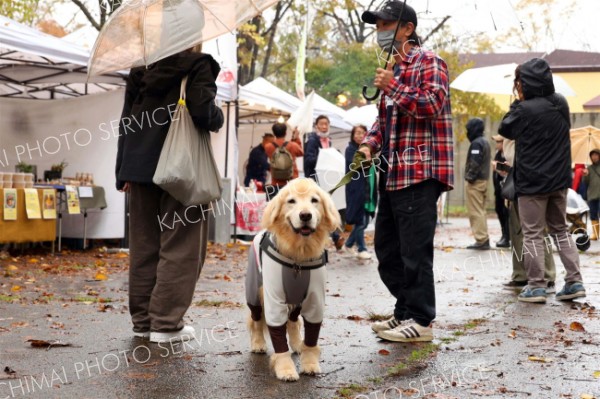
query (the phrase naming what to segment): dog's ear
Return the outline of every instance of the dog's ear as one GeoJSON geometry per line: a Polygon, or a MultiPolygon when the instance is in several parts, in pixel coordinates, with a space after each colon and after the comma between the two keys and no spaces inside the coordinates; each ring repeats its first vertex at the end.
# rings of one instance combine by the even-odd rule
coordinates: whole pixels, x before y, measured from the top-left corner
{"type": "Polygon", "coordinates": [[[263,212],[263,216],[261,221],[261,225],[263,229],[270,230],[275,223],[278,217],[282,207],[284,195],[285,194],[280,191],[267,205],[263,212]]]}
{"type": "Polygon", "coordinates": [[[341,218],[339,213],[330,195],[322,189],[318,188],[317,192],[321,199],[322,204],[324,209],[324,222],[328,228],[328,230],[332,232],[341,226],[341,218]]]}

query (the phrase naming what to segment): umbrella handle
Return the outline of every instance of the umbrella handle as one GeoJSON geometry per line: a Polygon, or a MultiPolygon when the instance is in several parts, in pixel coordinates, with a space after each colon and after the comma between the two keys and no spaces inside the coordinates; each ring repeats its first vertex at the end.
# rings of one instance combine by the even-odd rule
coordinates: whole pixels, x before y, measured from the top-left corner
{"type": "MultiPolygon", "coordinates": [[[[406,4],[406,0],[404,0],[401,8],[400,13],[396,27],[394,31],[394,39],[390,48],[387,55],[385,68],[387,68],[388,64],[390,61],[392,53],[394,48],[393,44],[397,35],[401,22],[404,10],[406,4]]],[[[362,94],[365,99],[369,101],[375,100],[380,94],[380,89],[378,88],[373,96],[368,96],[367,91],[368,89],[366,85],[363,86],[362,94]]]]}
{"type": "Polygon", "coordinates": [[[362,90],[362,94],[365,99],[369,101],[372,101],[378,98],[380,94],[380,89],[378,88],[373,96],[370,96],[367,94],[368,88],[366,85],[364,85],[362,90]]]}

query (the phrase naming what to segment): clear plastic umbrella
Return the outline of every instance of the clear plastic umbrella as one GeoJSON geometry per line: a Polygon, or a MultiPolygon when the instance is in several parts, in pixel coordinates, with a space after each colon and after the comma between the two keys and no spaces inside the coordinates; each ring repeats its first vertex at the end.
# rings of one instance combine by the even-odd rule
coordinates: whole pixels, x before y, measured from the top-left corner
{"type": "Polygon", "coordinates": [[[112,15],[103,28],[94,45],[88,66],[88,74],[91,76],[150,64],[203,42],[228,32],[232,32],[245,22],[257,15],[279,1],[276,0],[129,0],[122,4],[112,15]]]}
{"type": "MultiPolygon", "coordinates": [[[[469,69],[460,74],[450,85],[451,88],[467,92],[472,92],[492,94],[513,95],[512,91],[514,78],[514,74],[517,64],[511,63],[486,67],[474,68],[469,69]]],[[[564,79],[553,73],[553,80],[556,92],[560,93],[565,96],[575,96],[575,92],[564,79]]]]}

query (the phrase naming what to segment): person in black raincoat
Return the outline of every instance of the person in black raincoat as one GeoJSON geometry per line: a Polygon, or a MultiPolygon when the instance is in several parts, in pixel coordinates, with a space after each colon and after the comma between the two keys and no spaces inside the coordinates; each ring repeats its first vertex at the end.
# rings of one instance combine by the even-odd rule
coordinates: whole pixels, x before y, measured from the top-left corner
{"type": "Polygon", "coordinates": [[[159,61],[147,67],[132,68],[127,81],[124,104],[120,122],[116,171],[117,189],[129,193],[130,260],[129,279],[129,307],[135,336],[147,338],[154,342],[177,341],[191,336],[194,327],[184,325],[183,317],[191,303],[206,251],[208,232],[208,223],[201,206],[186,207],[152,182],[159,158],[180,94],[180,89],[183,78],[188,77],[186,88],[186,105],[196,127],[205,135],[222,127],[224,120],[222,111],[214,102],[217,90],[216,81],[220,68],[216,61],[209,55],[190,49],[159,61]]]}
{"type": "Polygon", "coordinates": [[[571,163],[569,107],[566,99],[555,91],[550,67],[544,59],[534,58],[518,66],[515,72],[514,88],[518,99],[511,104],[509,112],[504,116],[498,131],[500,135],[515,140],[516,146],[515,175],[515,190],[518,202],[518,208],[524,239],[524,258],[528,284],[518,296],[518,301],[546,303],[546,282],[544,276],[544,229],[547,225],[548,231],[559,251],[560,258],[566,270],[565,285],[556,295],[557,300],[568,300],[586,295],[581,276],[578,251],[568,231],[566,219],[566,204],[567,190],[571,185],[571,163]]]}
{"type": "Polygon", "coordinates": [[[487,140],[484,136],[484,121],[479,118],[471,118],[466,125],[467,137],[471,143],[468,152],[466,162],[465,171],[467,206],[471,229],[476,242],[466,248],[482,250],[490,249],[487,222],[487,218],[486,205],[488,182],[490,176],[491,162],[490,164],[491,151],[490,146],[487,140]]]}

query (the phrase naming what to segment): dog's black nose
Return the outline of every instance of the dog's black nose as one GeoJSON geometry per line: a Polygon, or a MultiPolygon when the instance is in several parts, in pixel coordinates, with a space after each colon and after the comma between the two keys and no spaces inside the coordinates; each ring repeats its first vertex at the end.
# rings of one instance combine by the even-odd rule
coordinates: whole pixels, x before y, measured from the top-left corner
{"type": "Polygon", "coordinates": [[[310,221],[312,218],[312,214],[309,212],[301,212],[299,215],[300,220],[304,222],[310,221]]]}

